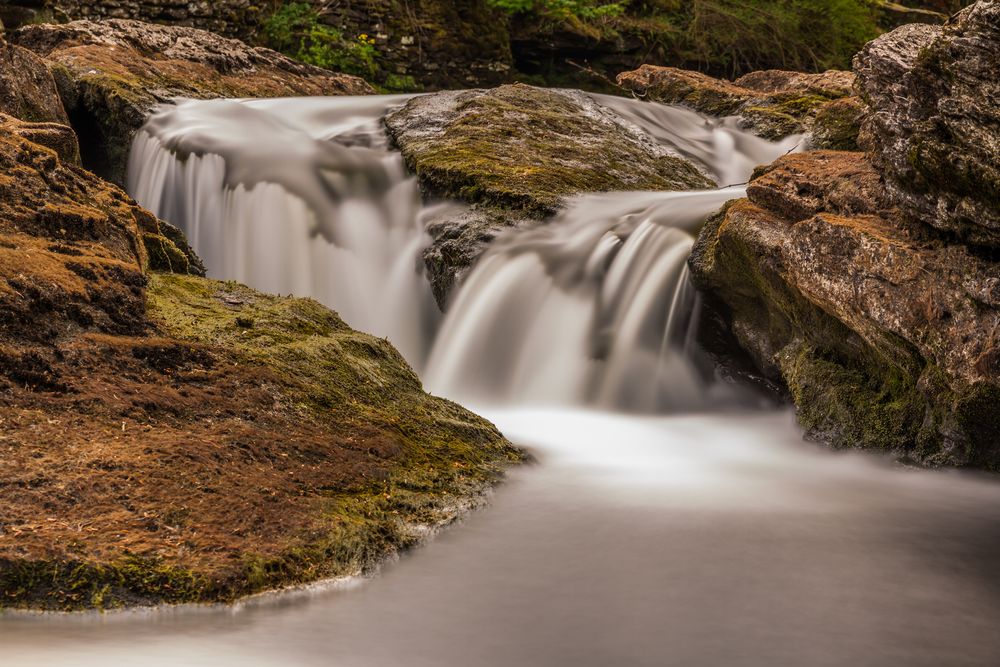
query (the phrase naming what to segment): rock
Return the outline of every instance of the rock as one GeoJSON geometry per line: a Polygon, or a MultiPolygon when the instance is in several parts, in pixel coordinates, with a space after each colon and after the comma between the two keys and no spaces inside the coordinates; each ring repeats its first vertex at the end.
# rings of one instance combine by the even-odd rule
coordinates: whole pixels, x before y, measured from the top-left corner
{"type": "Polygon", "coordinates": [[[0,112],[31,122],[58,123],[69,126],[69,121],[59,96],[54,80],[43,60],[28,50],[6,43],[0,37],[0,112]]]}
{"type": "Polygon", "coordinates": [[[388,130],[427,196],[458,199],[478,206],[475,210],[439,218],[430,231],[435,240],[424,254],[438,303],[444,305],[448,292],[497,234],[553,214],[567,196],[583,192],[626,190],[683,190],[715,187],[714,183],[690,162],[659,145],[638,128],[594,102],[590,96],[574,91],[546,90],[518,84],[487,90],[452,91],[414,98],[385,119],[388,130]]]}
{"type": "Polygon", "coordinates": [[[157,261],[151,241],[172,243],[163,253],[170,264],[188,257],[179,234],[136,205],[123,191],[76,166],[63,163],[56,151],[29,140],[31,124],[0,115],[0,412],[3,418],[0,484],[5,508],[0,533],[0,606],[64,609],[225,600],[279,586],[368,571],[382,558],[418,542],[429,528],[451,521],[521,456],[490,424],[450,402],[425,394],[416,375],[387,341],[352,330],[337,315],[312,300],[268,296],[232,282],[221,283],[194,276],[151,272],[157,261]]]}
{"type": "Polygon", "coordinates": [[[516,209],[539,215],[555,213],[564,197],[577,193],[622,190],[680,190],[715,187],[711,180],[690,162],[664,148],[583,93],[543,89],[517,84],[486,90],[452,91],[414,98],[385,119],[390,134],[427,194],[516,209]]]}
{"type": "Polygon", "coordinates": [[[448,300],[455,287],[461,284],[475,263],[493,241],[502,234],[535,225],[538,221],[522,214],[491,207],[460,208],[448,207],[429,220],[426,229],[432,240],[429,246],[424,250],[423,257],[432,290],[439,307],[443,311],[447,310],[448,300]]]}
{"type": "Polygon", "coordinates": [[[383,83],[390,88],[445,89],[495,85],[509,80],[512,70],[512,56],[506,16],[488,0],[409,0],[405,3],[395,0],[367,0],[363,3],[353,2],[326,3],[321,20],[339,30],[352,40],[362,33],[375,38],[376,59],[383,70],[393,75],[383,83]]]}
{"type": "Polygon", "coordinates": [[[719,79],[700,73],[668,67],[644,65],[638,69],[620,74],[617,80],[619,85],[638,95],[666,104],[680,104],[709,115],[738,117],[740,126],[766,139],[776,140],[794,134],[809,132],[816,116],[832,102],[851,95],[854,78],[853,73],[833,70],[817,74],[769,70],[750,73],[733,82],[719,79]]]}
{"type": "Polygon", "coordinates": [[[864,115],[865,107],[859,98],[854,96],[843,98],[822,106],[817,112],[813,122],[811,137],[808,144],[808,148],[814,150],[825,150],[856,151],[860,149],[858,143],[860,128],[864,115]]]}
{"type": "MultiPolygon", "coordinates": [[[[140,0],[57,0],[49,3],[57,7],[57,14],[64,20],[81,20],[134,19],[153,23],[200,28],[225,36],[246,39],[254,36],[265,13],[263,3],[252,0],[140,0]]],[[[44,4],[39,0],[35,0],[37,4],[44,4]]]]}
{"type": "Polygon", "coordinates": [[[693,280],[717,302],[737,339],[765,375],[786,385],[797,407],[799,420],[810,437],[836,446],[878,448],[924,464],[1000,467],[1000,338],[1000,301],[996,301],[1000,264],[930,234],[925,226],[907,221],[891,204],[877,173],[860,153],[818,151],[788,156],[758,171],[748,189],[748,199],[732,203],[703,228],[690,261],[693,280]]]}
{"type": "Polygon", "coordinates": [[[871,111],[864,122],[862,141],[879,171],[884,175],[890,195],[910,219],[919,220],[973,243],[1000,246],[1000,110],[996,102],[1000,94],[1000,2],[977,2],[951,19],[943,28],[926,25],[906,25],[868,44],[854,60],[861,94],[871,111]]]}
{"type": "Polygon", "coordinates": [[[129,20],[109,20],[101,22],[79,21],[61,25],[46,24],[22,27],[11,37],[14,42],[44,57],[55,78],[64,105],[82,141],[83,162],[88,168],[120,185],[124,183],[126,163],[133,135],[142,126],[153,106],[176,97],[265,97],[311,95],[365,94],[373,91],[363,80],[299,63],[267,49],[257,48],[198,29],[155,25],[129,20]]]}

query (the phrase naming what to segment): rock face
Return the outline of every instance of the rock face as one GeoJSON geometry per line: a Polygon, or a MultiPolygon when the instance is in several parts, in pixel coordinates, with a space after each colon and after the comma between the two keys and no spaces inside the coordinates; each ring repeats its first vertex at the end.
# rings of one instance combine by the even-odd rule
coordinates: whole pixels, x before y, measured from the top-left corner
{"type": "Polygon", "coordinates": [[[666,150],[637,128],[594,102],[589,96],[576,92],[541,89],[523,85],[509,85],[487,90],[453,91],[415,98],[386,118],[386,125],[410,169],[415,172],[426,196],[460,199],[476,206],[475,211],[435,221],[430,230],[435,239],[425,256],[435,293],[442,305],[449,290],[496,235],[512,227],[528,224],[554,213],[565,198],[577,193],[622,190],[681,190],[716,187],[694,164],[666,150]]]}
{"type": "Polygon", "coordinates": [[[73,609],[167,602],[222,600],[288,584],[363,571],[389,553],[415,543],[428,528],[451,520],[519,455],[491,425],[454,404],[424,394],[414,373],[386,341],[351,330],[336,314],[310,300],[270,297],[233,283],[218,283],[191,275],[150,273],[152,268],[191,268],[182,238],[135,204],[124,192],[60,158],[57,151],[33,141],[51,125],[27,123],[0,115],[0,405],[3,427],[0,485],[5,491],[0,540],[0,606],[73,609]]]}
{"type": "Polygon", "coordinates": [[[52,76],[45,64],[39,57],[27,50],[7,43],[0,36],[0,111],[29,122],[48,122],[68,125],[69,121],[61,101],[52,76]]]}
{"type": "Polygon", "coordinates": [[[352,38],[360,33],[373,36],[379,60],[383,68],[400,77],[409,77],[419,85],[432,89],[461,88],[498,84],[508,80],[512,69],[512,57],[506,17],[486,0],[350,0],[331,4],[321,19],[352,38]]]}
{"type": "Polygon", "coordinates": [[[863,136],[865,146],[885,179],[892,198],[911,219],[920,220],[975,244],[1000,246],[1000,110],[996,102],[1000,97],[1000,2],[978,2],[954,17],[943,29],[919,25],[906,26],[873,41],[855,58],[861,95],[876,112],[867,116],[863,136]]]}
{"type": "Polygon", "coordinates": [[[918,223],[908,222],[888,201],[877,173],[860,153],[813,152],[785,157],[758,172],[748,189],[748,199],[733,203],[704,228],[690,262],[695,283],[721,301],[737,340],[766,375],[786,385],[798,408],[799,419],[811,437],[841,447],[877,448],[926,464],[1000,466],[1000,343],[995,332],[1000,324],[1000,264],[979,258],[965,246],[947,244],[918,223]]]}
{"type": "Polygon", "coordinates": [[[81,147],[85,166],[114,182],[123,185],[127,158],[133,135],[141,127],[153,106],[176,97],[266,97],[311,95],[365,94],[373,91],[363,80],[295,62],[270,50],[253,47],[197,29],[159,26],[130,20],[111,20],[98,23],[82,21],[61,25],[34,25],[21,28],[11,40],[43,57],[54,76],[71,121],[84,141],[81,147]]]}
{"type": "MultiPolygon", "coordinates": [[[[854,76],[851,72],[831,71],[815,74],[770,70],[750,73],[732,82],[691,71],[643,64],[639,69],[618,75],[618,84],[638,95],[666,104],[680,104],[709,115],[720,116],[737,116],[741,126],[765,138],[774,140],[811,130],[818,115],[837,112],[828,108],[835,100],[840,102],[852,95],[854,76]]],[[[857,127],[848,125],[836,131],[836,146],[824,144],[827,136],[821,133],[815,137],[816,148],[845,148],[857,134],[857,127]]],[[[836,118],[846,118],[841,112],[836,118]]]]}
{"type": "MultiPolygon", "coordinates": [[[[253,35],[265,11],[267,3],[251,0],[18,0],[13,4],[37,11],[45,10],[61,20],[78,20],[133,19],[156,23],[200,28],[230,37],[245,38],[253,35]]],[[[21,12],[27,19],[34,18],[30,13],[21,12]]]]}
{"type": "Polygon", "coordinates": [[[1000,34],[1000,2],[980,2],[963,11],[943,27],[907,25],[870,43],[856,59],[859,86],[865,103],[862,142],[870,152],[816,152],[788,156],[757,172],[748,189],[748,199],[732,203],[703,229],[691,259],[692,275],[761,373],[787,387],[810,436],[837,446],[876,447],[924,464],[969,465],[1000,470],[1000,267],[995,251],[1000,210],[997,158],[1000,153],[1000,129],[995,104],[999,92],[997,39],[1000,34]]]}

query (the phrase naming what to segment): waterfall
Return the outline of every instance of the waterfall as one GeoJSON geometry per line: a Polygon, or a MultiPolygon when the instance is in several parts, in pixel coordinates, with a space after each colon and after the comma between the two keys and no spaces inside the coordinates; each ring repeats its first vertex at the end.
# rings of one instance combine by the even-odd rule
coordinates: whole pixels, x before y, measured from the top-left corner
{"type": "Polygon", "coordinates": [[[129,189],[138,202],[158,216],[181,227],[213,277],[240,281],[266,292],[313,297],[335,309],[352,327],[390,338],[414,367],[422,366],[438,315],[428,283],[423,277],[420,253],[426,244],[421,203],[415,179],[408,177],[399,155],[388,151],[380,120],[388,108],[407,99],[398,95],[357,98],[319,98],[237,101],[183,101],[159,108],[135,139],[129,164],[129,189]]]}
{"type": "MultiPolygon", "coordinates": [[[[141,205],[183,229],[213,277],[237,280],[267,292],[314,297],[338,311],[351,326],[389,338],[422,374],[429,389],[462,401],[571,404],[656,412],[698,409],[719,400],[719,391],[692,363],[692,335],[698,318],[697,297],[688,280],[686,263],[698,225],[726,201],[744,195],[738,186],[703,192],[627,192],[583,195],[572,199],[552,221],[497,240],[459,288],[442,322],[422,266],[422,252],[430,240],[424,229],[434,207],[421,202],[415,179],[407,175],[400,155],[390,149],[381,123],[385,113],[406,95],[264,100],[181,100],[158,109],[135,139],[129,166],[129,189],[141,205]]],[[[595,94],[595,100],[677,152],[697,162],[722,185],[744,182],[755,165],[768,162],[795,146],[795,139],[773,144],[739,130],[731,121],[711,120],[689,110],[595,94]]]]}
{"type": "Polygon", "coordinates": [[[703,192],[636,192],[583,196],[574,200],[549,224],[499,240],[472,272],[449,310],[437,336],[424,378],[429,388],[444,395],[491,403],[594,404],[609,408],[660,412],[697,409],[710,396],[709,388],[690,363],[696,296],[687,278],[686,262],[693,243],[692,230],[726,201],[744,195],[738,187],[703,192]]]}

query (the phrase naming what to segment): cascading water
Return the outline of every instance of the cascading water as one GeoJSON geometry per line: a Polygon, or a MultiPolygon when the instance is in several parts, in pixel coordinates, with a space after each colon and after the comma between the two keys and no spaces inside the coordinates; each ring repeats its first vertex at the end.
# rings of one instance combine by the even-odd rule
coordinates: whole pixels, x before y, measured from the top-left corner
{"type": "Polygon", "coordinates": [[[407,176],[399,154],[388,152],[380,121],[386,109],[405,100],[406,96],[375,96],[360,98],[319,98],[237,101],[184,101],[162,107],[136,137],[129,167],[129,189],[138,202],[183,229],[213,277],[237,280],[267,292],[313,297],[337,310],[353,327],[389,338],[412,364],[421,367],[438,314],[427,282],[420,274],[420,252],[426,241],[422,219],[424,211],[414,179],[407,176]]]}
{"type": "MultiPolygon", "coordinates": [[[[352,326],[388,337],[424,375],[430,389],[463,401],[587,404],[647,411],[690,409],[718,400],[689,361],[690,333],[696,310],[685,267],[696,226],[725,201],[743,195],[738,187],[695,193],[612,193],[579,197],[550,223],[497,242],[460,289],[435,339],[438,316],[421,265],[421,252],[428,242],[423,223],[431,209],[420,203],[415,180],[406,175],[399,155],[389,150],[380,120],[388,109],[405,101],[405,96],[240,101],[183,101],[159,109],[136,139],[129,169],[130,189],[140,203],[183,229],[214,277],[239,280],[266,291],[315,297],[337,310],[352,326]]],[[[607,96],[594,96],[597,101],[675,151],[697,162],[721,184],[744,181],[753,167],[793,148],[794,139],[775,145],[741,131],[729,122],[710,121],[692,111],[607,96]]]]}
{"type": "MultiPolygon", "coordinates": [[[[515,443],[533,448],[541,464],[514,469],[487,509],[361,587],[347,583],[224,606],[85,615],[0,615],[2,665],[210,665],[214,667],[442,666],[779,665],[995,665],[1000,654],[999,487],[990,479],[890,467],[867,455],[805,447],[789,415],[772,412],[657,416],[611,414],[601,409],[491,409],[489,415],[515,443]]],[[[432,307],[418,265],[422,209],[395,156],[385,150],[377,119],[397,98],[191,103],[165,108],[136,142],[132,191],[161,214],[184,226],[215,276],[240,278],[274,291],[318,295],[360,327],[380,327],[401,347],[428,344],[403,306],[432,307]]],[[[683,350],[695,310],[683,273],[693,228],[722,201],[740,193],[734,188],[714,192],[606,194],[580,197],[547,225],[498,241],[456,293],[424,376],[449,393],[510,402],[532,400],[650,409],[700,405],[706,395],[683,350]]],[[[743,181],[750,168],[786,150],[681,110],[613,99],[597,98],[700,163],[722,184],[743,181]]]]}

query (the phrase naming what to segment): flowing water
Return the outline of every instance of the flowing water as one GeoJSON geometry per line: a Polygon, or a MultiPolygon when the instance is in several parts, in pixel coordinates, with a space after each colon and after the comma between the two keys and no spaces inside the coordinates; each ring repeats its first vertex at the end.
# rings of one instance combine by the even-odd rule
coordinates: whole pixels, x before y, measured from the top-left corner
{"type": "Polygon", "coordinates": [[[683,110],[597,95],[601,103],[702,167],[725,189],[692,193],[624,193],[581,196],[548,224],[497,240],[439,318],[422,274],[423,224],[437,204],[423,204],[381,132],[380,118],[400,97],[184,103],[161,110],[135,142],[130,188],[142,203],[184,228],[213,274],[277,292],[313,295],[342,312],[349,323],[390,337],[422,373],[430,389],[478,407],[513,440],[533,450],[539,462],[514,471],[487,508],[367,580],[332,583],[225,607],[183,608],[108,614],[0,616],[0,659],[3,665],[339,665],[364,667],[402,665],[994,665],[1000,663],[1000,484],[987,476],[901,469],[870,455],[834,453],[803,443],[790,414],[747,407],[746,399],[715,380],[691,340],[699,303],[687,280],[685,263],[696,227],[725,200],[738,196],[751,168],[794,147],[795,141],[776,146],[683,110]]]}

